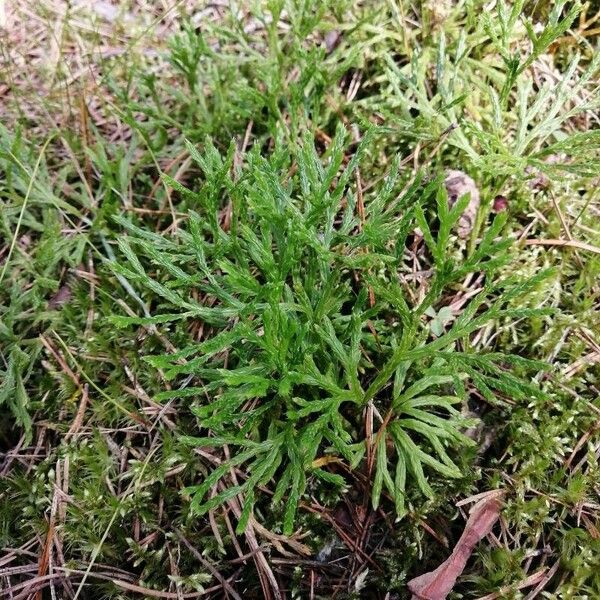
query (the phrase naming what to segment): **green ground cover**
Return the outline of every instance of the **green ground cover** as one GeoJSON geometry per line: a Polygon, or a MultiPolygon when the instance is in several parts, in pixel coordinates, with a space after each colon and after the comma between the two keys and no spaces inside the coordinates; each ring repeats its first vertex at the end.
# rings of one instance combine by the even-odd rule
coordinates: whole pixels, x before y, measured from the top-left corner
{"type": "Polygon", "coordinates": [[[7,598],[411,598],[406,582],[444,561],[462,533],[470,499],[491,490],[504,490],[501,519],[471,557],[449,598],[599,598],[600,594],[599,470],[600,258],[599,6],[592,2],[447,2],[294,0],[232,4],[217,2],[65,2],[46,0],[7,8],[0,30],[0,587],[7,598]]]}

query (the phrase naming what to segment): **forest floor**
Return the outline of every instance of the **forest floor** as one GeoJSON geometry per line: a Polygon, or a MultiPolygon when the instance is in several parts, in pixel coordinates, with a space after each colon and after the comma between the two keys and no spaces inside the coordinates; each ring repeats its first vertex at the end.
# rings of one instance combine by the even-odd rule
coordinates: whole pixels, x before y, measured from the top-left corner
{"type": "Polygon", "coordinates": [[[596,2],[345,0],[194,1],[188,0],[34,0],[0,4],[0,595],[6,599],[245,598],[412,598],[407,582],[436,568],[455,548],[466,525],[480,541],[466,563],[435,580],[452,591],[422,591],[422,598],[551,599],[600,598],[600,5],[596,2]],[[486,527],[478,510],[491,497],[501,514],[486,527]]]}

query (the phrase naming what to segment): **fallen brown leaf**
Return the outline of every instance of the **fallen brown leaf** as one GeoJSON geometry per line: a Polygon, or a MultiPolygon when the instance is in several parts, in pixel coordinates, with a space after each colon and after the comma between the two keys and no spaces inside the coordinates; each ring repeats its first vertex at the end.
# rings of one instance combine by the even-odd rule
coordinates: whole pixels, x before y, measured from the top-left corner
{"type": "Polygon", "coordinates": [[[448,196],[448,201],[451,208],[460,198],[466,194],[470,194],[470,200],[465,210],[458,220],[458,225],[457,230],[459,237],[466,238],[472,231],[480,204],[480,198],[479,191],[473,179],[464,172],[457,170],[450,170],[447,174],[444,183],[448,196]]]}
{"type": "Polygon", "coordinates": [[[463,571],[470,556],[477,543],[490,532],[500,513],[502,493],[491,493],[472,507],[463,533],[449,558],[433,571],[424,574],[411,580],[407,585],[413,596],[413,600],[444,600],[453,588],[457,579],[463,571]]]}

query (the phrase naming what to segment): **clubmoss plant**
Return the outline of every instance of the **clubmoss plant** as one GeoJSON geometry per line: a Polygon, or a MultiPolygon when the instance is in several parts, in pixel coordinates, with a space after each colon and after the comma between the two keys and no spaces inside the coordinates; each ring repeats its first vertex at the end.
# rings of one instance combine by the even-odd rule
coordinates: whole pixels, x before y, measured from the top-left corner
{"type": "Polygon", "coordinates": [[[525,282],[495,279],[496,270],[507,262],[509,240],[502,236],[505,218],[498,215],[472,254],[458,264],[451,259],[452,231],[470,199],[467,193],[450,209],[442,177],[424,183],[419,175],[401,189],[396,160],[387,179],[370,194],[362,210],[353,183],[356,168],[376,131],[368,131],[350,159],[346,160],[346,132],[341,127],[322,157],[308,136],[291,153],[282,144],[266,157],[255,147],[243,157],[244,168],[234,169],[234,146],[222,157],[208,139],[202,154],[190,143],[187,148],[203,174],[198,191],[191,191],[166,175],[165,182],[188,199],[195,210],[176,236],[156,236],[118,217],[127,234],[118,239],[122,259],[111,267],[140,292],[159,296],[150,316],[111,318],[117,325],[165,325],[177,321],[205,323],[203,338],[174,353],[145,356],[146,361],[176,383],[173,389],[157,394],[156,401],[191,397],[200,435],[184,440],[200,449],[227,448],[218,467],[211,464],[205,480],[187,489],[195,512],[202,514],[236,496],[244,497],[238,531],[243,532],[261,486],[274,485],[273,504],[285,502],[284,533],[292,533],[296,511],[312,477],[343,489],[348,470],[362,468],[373,474],[372,500],[375,507],[384,493],[394,500],[398,517],[404,516],[406,485],[417,486],[425,496],[433,496],[427,476],[462,477],[450,454],[473,441],[462,433],[465,423],[460,410],[472,385],[493,404],[502,393],[514,400],[541,395],[540,389],[510,372],[512,363],[538,370],[544,365],[511,354],[470,352],[469,337],[491,320],[539,317],[545,310],[511,307],[512,301],[531,290],[547,275],[543,272],[525,282]],[[471,273],[483,273],[486,284],[445,331],[433,333],[425,315],[429,308],[443,306],[444,296],[471,273]],[[398,276],[405,266],[407,238],[423,235],[435,272],[424,297],[415,301],[398,276]],[[232,468],[243,472],[238,481],[209,496],[221,480],[228,480],[232,468]],[[374,420],[365,426],[365,414],[374,420]]]}

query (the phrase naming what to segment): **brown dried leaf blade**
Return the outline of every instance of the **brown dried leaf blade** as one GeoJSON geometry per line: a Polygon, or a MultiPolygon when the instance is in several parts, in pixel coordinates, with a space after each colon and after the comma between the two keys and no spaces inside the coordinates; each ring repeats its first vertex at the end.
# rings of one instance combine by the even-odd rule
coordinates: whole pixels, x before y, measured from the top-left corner
{"type": "Polygon", "coordinates": [[[502,504],[500,494],[491,494],[473,506],[463,533],[449,558],[433,571],[424,574],[411,580],[408,584],[408,588],[413,594],[413,600],[444,600],[453,588],[457,579],[463,571],[469,558],[478,542],[489,533],[499,516],[502,504]]]}

